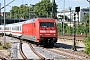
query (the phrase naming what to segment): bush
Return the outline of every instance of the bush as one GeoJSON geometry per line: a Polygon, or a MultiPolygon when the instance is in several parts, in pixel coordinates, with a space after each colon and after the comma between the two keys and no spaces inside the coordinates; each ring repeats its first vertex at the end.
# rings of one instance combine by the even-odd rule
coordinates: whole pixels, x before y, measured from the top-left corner
{"type": "Polygon", "coordinates": [[[86,54],[89,54],[90,56],[90,36],[88,36],[85,40],[85,50],[86,54]]]}

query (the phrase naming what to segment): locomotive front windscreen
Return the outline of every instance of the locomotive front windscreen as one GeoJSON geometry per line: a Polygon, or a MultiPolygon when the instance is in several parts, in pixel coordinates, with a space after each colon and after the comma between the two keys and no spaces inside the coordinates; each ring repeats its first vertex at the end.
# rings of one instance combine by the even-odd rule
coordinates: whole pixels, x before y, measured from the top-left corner
{"type": "Polygon", "coordinates": [[[40,22],[40,27],[54,27],[54,22],[40,22]]]}

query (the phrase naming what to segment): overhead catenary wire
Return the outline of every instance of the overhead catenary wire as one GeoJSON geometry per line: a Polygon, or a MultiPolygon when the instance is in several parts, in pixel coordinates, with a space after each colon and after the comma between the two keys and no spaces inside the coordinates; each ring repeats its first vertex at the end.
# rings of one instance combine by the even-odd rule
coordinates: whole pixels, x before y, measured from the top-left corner
{"type": "Polygon", "coordinates": [[[16,0],[14,0],[10,2],[1,8],[2,9],[10,4],[16,0]]]}

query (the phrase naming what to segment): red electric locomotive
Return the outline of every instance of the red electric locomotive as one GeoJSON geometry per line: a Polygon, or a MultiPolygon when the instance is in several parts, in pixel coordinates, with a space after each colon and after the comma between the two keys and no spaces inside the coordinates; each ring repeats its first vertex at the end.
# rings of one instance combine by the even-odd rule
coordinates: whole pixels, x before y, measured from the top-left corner
{"type": "Polygon", "coordinates": [[[23,23],[25,24],[22,24],[22,34],[21,38],[24,39],[32,40],[33,41],[37,43],[38,44],[42,44],[46,46],[54,46],[54,43],[58,42],[57,41],[58,35],[57,37],[58,33],[57,35],[57,29],[55,20],[52,18],[38,18],[30,20],[29,20],[23,23]]]}

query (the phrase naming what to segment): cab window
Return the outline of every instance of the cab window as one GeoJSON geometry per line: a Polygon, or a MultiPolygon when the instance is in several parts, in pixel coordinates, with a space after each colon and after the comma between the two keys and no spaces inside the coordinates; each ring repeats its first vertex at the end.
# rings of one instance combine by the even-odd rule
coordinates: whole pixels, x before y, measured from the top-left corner
{"type": "Polygon", "coordinates": [[[54,27],[54,22],[40,22],[40,27],[54,27]]]}

